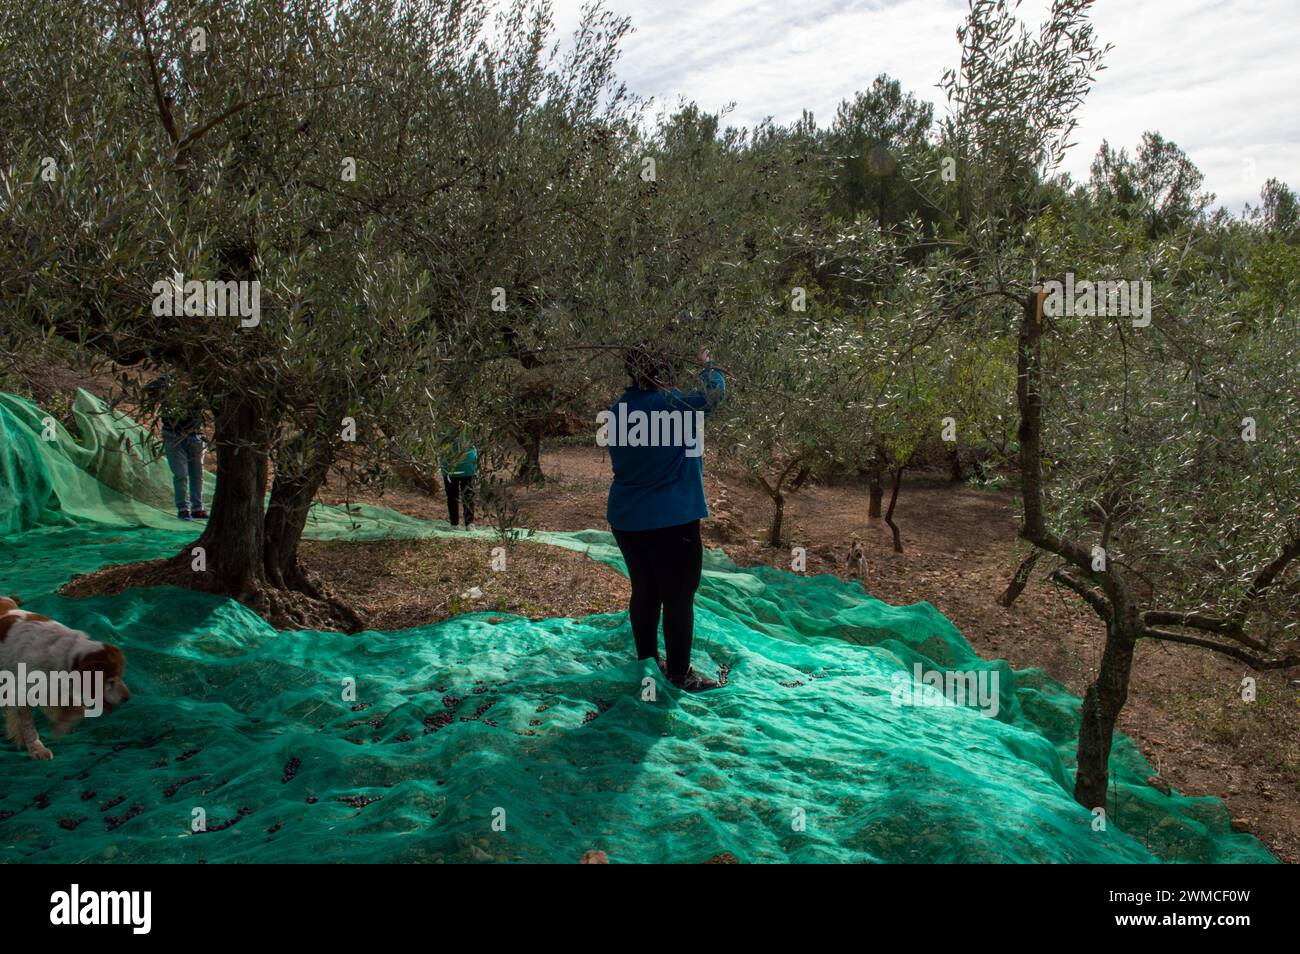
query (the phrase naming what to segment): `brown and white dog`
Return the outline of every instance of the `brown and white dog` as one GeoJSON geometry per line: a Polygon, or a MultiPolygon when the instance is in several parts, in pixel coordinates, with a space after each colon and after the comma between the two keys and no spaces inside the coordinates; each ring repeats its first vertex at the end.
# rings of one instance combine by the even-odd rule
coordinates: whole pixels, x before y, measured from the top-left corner
{"type": "MultiPolygon", "coordinates": [[[[102,674],[102,697],[91,700],[82,695],[81,702],[91,701],[106,712],[130,699],[130,692],[123,679],[125,658],[120,648],[92,640],[86,633],[70,629],[47,617],[20,609],[16,600],[0,597],[0,675],[15,681],[21,667],[27,674],[42,673],[48,685],[54,685],[57,678],[95,679],[95,674],[102,674]]],[[[37,734],[31,705],[7,705],[0,699],[7,737],[25,748],[33,759],[48,760],[54,757],[37,734]]],[[[47,702],[40,707],[51,722],[55,736],[62,736],[86,716],[85,704],[51,705],[47,702]]]]}

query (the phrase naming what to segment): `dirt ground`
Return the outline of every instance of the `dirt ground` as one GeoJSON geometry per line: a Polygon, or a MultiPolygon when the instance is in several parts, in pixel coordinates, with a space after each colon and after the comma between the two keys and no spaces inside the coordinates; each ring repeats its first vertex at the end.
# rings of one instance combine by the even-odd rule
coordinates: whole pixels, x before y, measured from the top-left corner
{"type": "Polygon", "coordinates": [[[393,630],[428,624],[462,613],[490,611],[519,614],[534,619],[581,616],[624,611],[631,590],[624,576],[580,553],[524,540],[507,548],[508,573],[491,570],[496,540],[467,537],[343,544],[333,542],[305,541],[300,552],[305,563],[329,584],[334,594],[362,613],[370,629],[393,630]]]}
{"type": "MultiPolygon", "coordinates": [[[[983,657],[1007,659],[1015,669],[1039,667],[1082,696],[1099,660],[1103,634],[1097,619],[1076,597],[1044,581],[1041,571],[1010,610],[996,603],[1021,555],[1016,549],[1016,519],[1009,494],[936,480],[905,483],[896,516],[906,552],[894,554],[888,529],[881,520],[868,520],[865,484],[811,485],[789,499],[786,520],[790,543],[807,547],[808,572],[847,575],[846,556],[852,533],[860,535],[868,556],[867,590],[895,605],[928,600],[956,624],[983,657]]],[[[1298,673],[1252,673],[1240,664],[1190,648],[1148,643],[1139,646],[1129,698],[1119,728],[1134,739],[1165,781],[1183,793],[1223,798],[1238,828],[1258,835],[1284,862],[1300,862],[1300,689],[1288,686],[1298,673]],[[1253,703],[1242,702],[1238,686],[1245,675],[1256,677],[1259,695],[1253,703]]],[[[605,527],[604,508],[609,476],[608,461],[600,449],[564,445],[544,453],[545,486],[520,491],[523,524],[540,529],[569,530],[605,527]]],[[[738,564],[789,567],[789,545],[777,552],[760,542],[772,514],[767,496],[742,474],[712,461],[705,478],[710,510],[729,513],[728,527],[706,521],[706,544],[723,547],[738,564]]],[[[607,568],[557,554],[541,586],[528,585],[537,608],[554,601],[546,581],[565,578],[564,616],[615,608],[627,589],[607,568]]],[[[345,592],[372,593],[372,603],[385,600],[366,568],[372,563],[339,556],[320,566],[320,551],[308,549],[310,563],[345,592]],[[340,573],[363,576],[339,587],[340,573]]],[[[443,499],[396,491],[374,502],[423,516],[443,516],[443,499]]],[[[455,588],[474,574],[447,569],[455,588]]],[[[417,606],[398,618],[418,623],[421,609],[417,606]]],[[[405,589],[401,579],[417,571],[398,568],[395,589],[405,589]]]]}

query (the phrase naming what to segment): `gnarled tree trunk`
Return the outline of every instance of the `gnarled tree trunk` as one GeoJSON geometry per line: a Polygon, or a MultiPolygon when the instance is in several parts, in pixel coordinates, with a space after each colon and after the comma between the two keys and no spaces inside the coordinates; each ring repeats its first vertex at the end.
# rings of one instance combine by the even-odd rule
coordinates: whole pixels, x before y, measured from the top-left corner
{"type": "Polygon", "coordinates": [[[295,435],[281,453],[266,512],[264,557],[265,577],[270,586],[303,594],[327,606],[326,615],[344,626],[347,631],[355,632],[364,628],[365,622],[357,612],[325,590],[311,578],[299,560],[298,551],[310,508],[334,461],[337,448],[331,435],[323,430],[295,435]]]}
{"type": "Polygon", "coordinates": [[[256,401],[233,394],[214,409],[215,436],[218,476],[209,519],[198,540],[179,554],[178,559],[192,563],[192,546],[202,547],[208,577],[206,589],[243,599],[251,598],[265,585],[264,564],[264,501],[266,489],[269,446],[265,414],[256,401]]]}
{"type": "MultiPolygon", "coordinates": [[[[793,469],[799,465],[799,457],[789,462],[772,485],[760,474],[758,479],[773,501],[774,507],[772,522],[769,529],[768,545],[774,548],[780,546],[783,529],[784,509],[786,501],[785,482],[793,469]]],[[[801,466],[788,488],[790,493],[796,492],[806,481],[812,472],[809,466],[801,466]]]]}
{"type": "Polygon", "coordinates": [[[306,448],[307,440],[300,436],[293,443],[305,453],[290,452],[290,459],[301,465],[278,471],[273,482],[265,519],[265,547],[264,560],[267,579],[274,587],[303,589],[310,587],[298,560],[298,549],[310,507],[318,490],[324,482],[334,456],[332,443],[321,440],[316,447],[306,448]]]}
{"type": "Polygon", "coordinates": [[[517,437],[524,455],[520,461],[515,474],[516,480],[523,483],[542,484],[545,480],[540,461],[541,436],[531,431],[520,432],[517,437]]]}
{"type": "Polygon", "coordinates": [[[1097,678],[1085,693],[1076,753],[1077,760],[1075,799],[1086,808],[1104,808],[1114,727],[1127,697],[1135,645],[1143,630],[1143,621],[1124,577],[1112,561],[1105,570],[1092,570],[1090,550],[1078,541],[1056,534],[1047,528],[1044,509],[1042,477],[1042,389],[1041,340],[1043,328],[1042,293],[1036,289],[1023,303],[1018,342],[1017,401],[1020,418],[1018,430],[1023,516],[1020,536],[1041,548],[1056,554],[1077,568],[1079,577],[1057,576],[1077,591],[1107,624],[1107,638],[1097,678]]]}
{"type": "Polygon", "coordinates": [[[882,465],[878,458],[871,463],[869,474],[869,502],[868,519],[880,518],[882,514],[883,494],[884,490],[882,478],[882,465]]]}
{"type": "Polygon", "coordinates": [[[1086,808],[1105,808],[1109,769],[1108,762],[1118,715],[1126,702],[1137,636],[1126,631],[1122,623],[1110,625],[1097,677],[1087,689],[1083,700],[1077,750],[1077,769],[1074,796],[1086,808]]]}
{"type": "Polygon", "coordinates": [[[904,550],[901,540],[901,533],[893,518],[900,489],[902,476],[904,468],[900,466],[894,469],[890,502],[884,518],[892,533],[894,551],[903,554],[904,550]]]}
{"type": "Polygon", "coordinates": [[[769,530],[768,545],[774,548],[779,547],[783,528],[785,496],[778,490],[773,496],[774,508],[773,517],[769,530]]]}

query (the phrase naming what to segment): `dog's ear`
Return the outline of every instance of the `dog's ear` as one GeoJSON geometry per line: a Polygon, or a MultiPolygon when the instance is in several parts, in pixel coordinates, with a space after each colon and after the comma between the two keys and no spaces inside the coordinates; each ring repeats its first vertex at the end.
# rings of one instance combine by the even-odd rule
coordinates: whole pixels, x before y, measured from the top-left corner
{"type": "Polygon", "coordinates": [[[21,603],[17,596],[5,597],[0,596],[0,613],[19,608],[21,603]]]}
{"type": "Polygon", "coordinates": [[[101,643],[95,648],[85,653],[77,660],[76,667],[79,671],[92,672],[98,671],[104,673],[106,678],[122,678],[126,661],[124,655],[118,647],[101,643]]]}

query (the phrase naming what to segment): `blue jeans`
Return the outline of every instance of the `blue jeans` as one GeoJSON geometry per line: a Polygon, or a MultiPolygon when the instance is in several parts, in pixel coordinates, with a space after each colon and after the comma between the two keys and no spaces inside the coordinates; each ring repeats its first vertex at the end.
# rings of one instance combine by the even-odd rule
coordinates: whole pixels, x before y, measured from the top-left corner
{"type": "Polygon", "coordinates": [[[205,445],[201,435],[195,434],[182,437],[170,431],[163,430],[163,440],[166,457],[173,476],[173,486],[177,512],[187,510],[191,512],[203,510],[203,487],[204,475],[203,464],[205,445]],[[186,500],[187,488],[189,496],[188,506],[186,500]]]}

